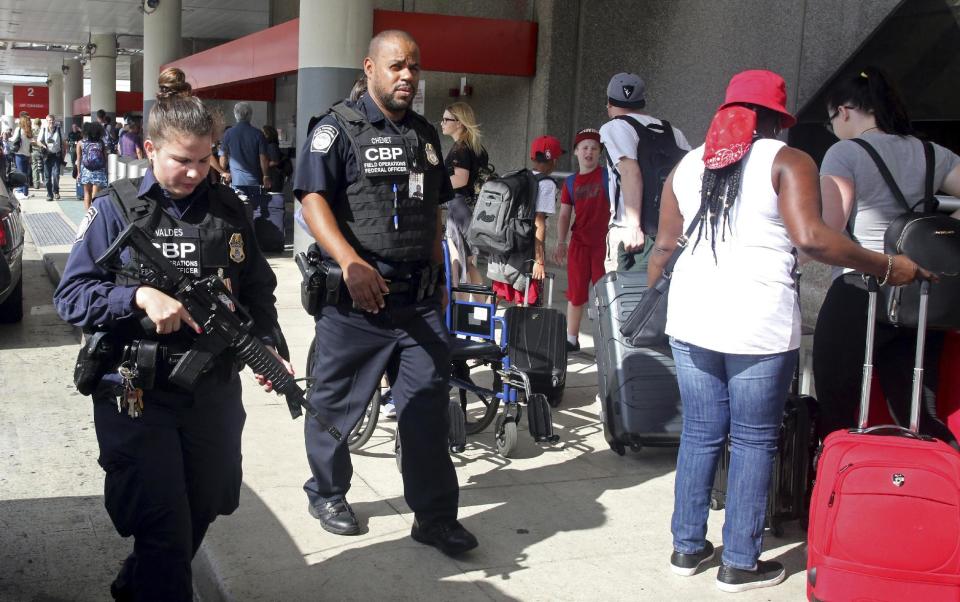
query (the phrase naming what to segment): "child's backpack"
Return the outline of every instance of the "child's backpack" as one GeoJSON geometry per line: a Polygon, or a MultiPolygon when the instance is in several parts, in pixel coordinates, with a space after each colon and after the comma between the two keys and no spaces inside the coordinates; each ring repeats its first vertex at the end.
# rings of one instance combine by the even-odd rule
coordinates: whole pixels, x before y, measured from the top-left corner
{"type": "Polygon", "coordinates": [[[475,205],[470,225],[467,232],[467,242],[472,248],[481,253],[497,255],[507,255],[528,250],[533,244],[535,211],[539,182],[550,176],[543,174],[535,174],[526,168],[489,179],[482,187],[475,205]]]}
{"type": "Polygon", "coordinates": [[[82,164],[87,170],[96,171],[104,169],[106,165],[104,146],[101,142],[85,144],[83,147],[83,155],[82,164]]]}
{"type": "MultiPolygon", "coordinates": [[[[626,115],[622,115],[615,118],[624,120],[633,127],[639,138],[637,153],[637,161],[642,174],[643,184],[643,192],[641,208],[641,229],[646,235],[655,236],[658,228],[661,192],[665,181],[674,167],[687,152],[677,146],[672,126],[664,119],[661,124],[652,123],[646,127],[634,118],[626,115]]],[[[619,175],[614,168],[617,185],[617,197],[620,197],[620,180],[619,175]]]]}

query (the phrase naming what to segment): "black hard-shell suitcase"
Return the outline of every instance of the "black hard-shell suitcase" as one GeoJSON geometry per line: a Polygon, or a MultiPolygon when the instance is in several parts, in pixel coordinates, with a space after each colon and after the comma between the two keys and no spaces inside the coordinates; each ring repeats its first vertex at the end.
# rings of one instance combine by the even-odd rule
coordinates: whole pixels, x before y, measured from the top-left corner
{"type": "Polygon", "coordinates": [[[646,288],[647,276],[646,272],[612,272],[603,276],[595,285],[595,303],[598,313],[595,343],[604,436],[613,451],[623,455],[627,446],[637,450],[643,446],[678,446],[682,427],[682,408],[673,359],[669,348],[639,348],[631,346],[620,333],[620,327],[637,304],[642,293],[646,288]]]}
{"type": "MultiPolygon", "coordinates": [[[[791,394],[786,401],[769,491],[766,518],[766,526],[778,537],[782,535],[782,522],[800,519],[802,527],[806,527],[813,476],[813,459],[816,448],[815,419],[817,408],[817,401],[809,396],[791,394]]],[[[724,509],[726,503],[730,456],[730,441],[728,437],[723,453],[718,464],[710,499],[710,508],[716,510],[724,509]]]]}
{"type": "Polygon", "coordinates": [[[566,337],[566,317],[560,311],[544,307],[517,307],[506,308],[504,316],[508,335],[507,348],[510,360],[513,366],[526,373],[529,378],[532,391],[546,395],[548,402],[555,407],[560,403],[565,385],[567,364],[566,337]]]}
{"type": "Polygon", "coordinates": [[[254,210],[254,227],[257,240],[261,250],[269,252],[280,252],[284,250],[285,236],[284,226],[285,210],[285,201],[282,194],[264,192],[250,199],[254,210]]]}

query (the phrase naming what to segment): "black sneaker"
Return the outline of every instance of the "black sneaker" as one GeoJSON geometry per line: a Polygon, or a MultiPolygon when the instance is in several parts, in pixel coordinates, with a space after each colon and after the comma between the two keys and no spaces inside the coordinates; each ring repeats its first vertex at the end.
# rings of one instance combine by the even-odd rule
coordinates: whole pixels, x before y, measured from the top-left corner
{"type": "Polygon", "coordinates": [[[725,592],[736,593],[753,589],[773,586],[782,582],[786,577],[785,567],[781,563],[774,561],[758,561],[756,569],[750,570],[739,569],[723,565],[719,569],[716,582],[718,589],[725,592]]]}
{"type": "Polygon", "coordinates": [[[570,340],[566,341],[566,350],[568,353],[575,352],[580,350],[580,345],[578,340],[576,343],[571,343],[568,341],[570,340]]]}
{"type": "Polygon", "coordinates": [[[705,547],[700,552],[689,554],[685,554],[675,551],[672,553],[670,562],[673,573],[682,576],[692,576],[698,571],[700,567],[714,558],[714,547],[711,542],[706,541],[705,547]]]}

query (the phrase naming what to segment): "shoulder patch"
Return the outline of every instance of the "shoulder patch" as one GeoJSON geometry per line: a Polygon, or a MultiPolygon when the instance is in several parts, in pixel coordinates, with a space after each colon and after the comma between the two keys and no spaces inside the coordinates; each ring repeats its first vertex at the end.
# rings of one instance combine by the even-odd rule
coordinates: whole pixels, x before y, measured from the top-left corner
{"type": "Polygon", "coordinates": [[[311,142],[311,152],[316,152],[322,154],[326,154],[332,146],[340,131],[335,126],[328,124],[321,124],[316,126],[311,142]]]}
{"type": "Polygon", "coordinates": [[[83,240],[84,235],[98,214],[98,211],[95,207],[91,205],[78,227],[74,245],[75,244],[83,240]]]}

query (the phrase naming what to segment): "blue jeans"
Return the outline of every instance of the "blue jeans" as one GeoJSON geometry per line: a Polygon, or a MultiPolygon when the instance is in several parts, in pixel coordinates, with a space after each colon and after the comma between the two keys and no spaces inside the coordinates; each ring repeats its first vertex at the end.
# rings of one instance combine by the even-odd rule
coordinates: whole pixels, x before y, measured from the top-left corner
{"type": "Polygon", "coordinates": [[[47,198],[54,197],[54,194],[59,195],[59,182],[61,171],[62,158],[60,154],[48,153],[44,158],[44,166],[43,171],[46,182],[47,198]]]}
{"type": "Polygon", "coordinates": [[[767,355],[747,355],[720,353],[671,339],[683,408],[683,423],[675,483],[675,504],[671,525],[674,549],[681,553],[689,554],[701,551],[705,545],[710,494],[718,461],[729,433],[732,444],[723,532],[723,563],[728,566],[748,570],[754,567],[760,555],[770,481],[786,399],[797,361],[797,350],[767,355]]]}
{"type": "MultiPolygon", "coordinates": [[[[31,176],[31,157],[17,153],[13,156],[15,157],[16,170],[26,175],[29,183],[31,176]]],[[[25,195],[29,194],[29,189],[28,184],[15,189],[25,195]]]]}

